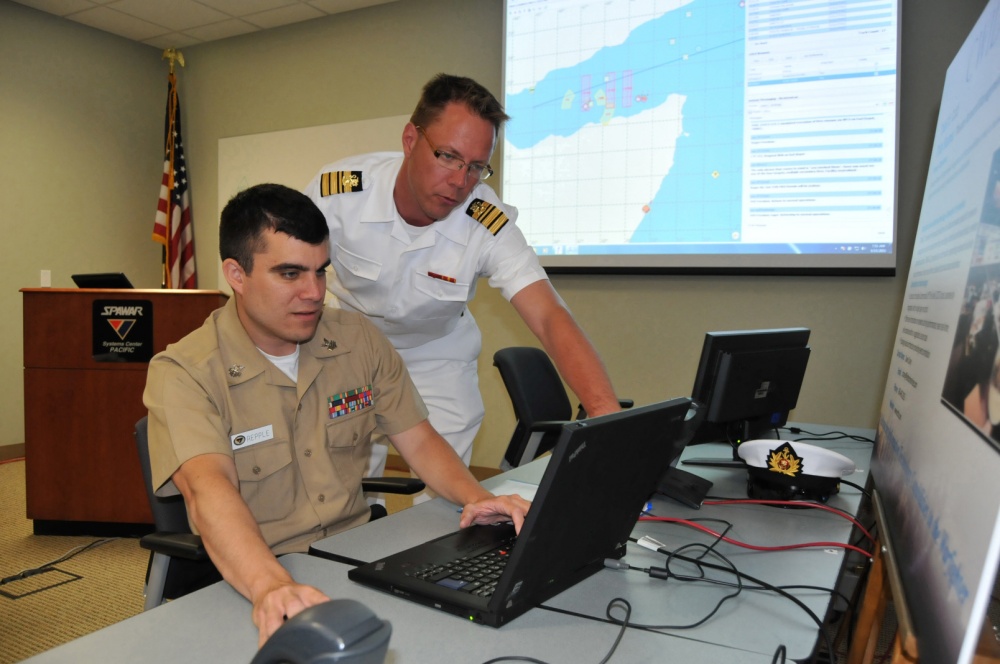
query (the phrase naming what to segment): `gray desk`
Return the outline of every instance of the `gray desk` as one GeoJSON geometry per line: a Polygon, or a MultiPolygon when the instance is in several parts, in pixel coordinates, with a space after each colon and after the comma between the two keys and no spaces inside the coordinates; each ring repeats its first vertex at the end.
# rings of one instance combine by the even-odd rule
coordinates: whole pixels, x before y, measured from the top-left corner
{"type": "MultiPolygon", "coordinates": [[[[602,571],[546,602],[546,606],[603,618],[609,600],[624,596],[633,606],[633,622],[650,625],[688,625],[706,615],[732,589],[703,583],[665,582],[635,571],[602,571]]],[[[785,645],[790,659],[806,659],[817,644],[818,626],[801,608],[788,599],[769,592],[745,590],[738,597],[727,601],[716,615],[700,627],[670,633],[771,657],[780,643],[785,645]]],[[[825,511],[813,509],[787,509],[761,505],[704,506],[698,511],[667,499],[654,499],[653,515],[691,519],[722,519],[734,525],[728,536],[739,541],[766,546],[808,542],[849,542],[853,525],[848,520],[825,511]]],[[[370,561],[455,530],[458,518],[457,507],[439,499],[313,544],[314,553],[346,560],[370,561]]],[[[835,589],[846,555],[844,548],[815,548],[778,552],[760,552],[721,542],[716,548],[742,572],[776,586],[795,585],[835,589]]],[[[714,537],[684,526],[654,522],[639,522],[633,534],[651,536],[673,549],[695,542],[711,544],[714,537]]],[[[705,467],[681,466],[713,481],[712,496],[746,498],[746,471],[705,467]]],[[[864,486],[868,478],[872,444],[846,440],[816,443],[852,458],[859,470],[849,481],[864,486]]],[[[537,485],[546,467],[544,458],[483,482],[489,489],[509,479],[537,485]]],[[[797,590],[792,593],[822,620],[830,603],[832,594],[817,590],[797,590]]],[[[846,484],[827,504],[856,516],[863,494],[846,484]]],[[[666,557],[632,544],[624,560],[637,567],[664,566],[666,557]]],[[[730,448],[720,445],[700,445],[685,451],[685,456],[732,458],[730,448]]],[[[534,621],[546,610],[536,609],[513,622],[534,621]]],[[[693,572],[692,567],[675,562],[675,572],[693,572]]],[[[871,437],[872,430],[849,429],[849,433],[871,437]]],[[[731,581],[732,575],[712,571],[711,577],[731,581]]],[[[716,532],[725,527],[718,523],[706,522],[716,532]]],[[[812,432],[830,428],[802,426],[812,432]]],[[[688,555],[701,555],[693,549],[688,555]]]]}
{"type": "MultiPolygon", "coordinates": [[[[316,586],[332,597],[350,597],[360,601],[393,625],[387,664],[425,664],[429,662],[467,662],[471,664],[506,655],[528,655],[555,664],[597,662],[612,647],[620,628],[544,611],[534,611],[499,630],[472,623],[362,587],[347,580],[347,565],[300,554],[281,557],[282,564],[299,580],[316,586]]],[[[219,583],[27,660],[31,664],[78,662],[133,662],[173,664],[184,661],[216,664],[249,662],[256,652],[257,632],[250,619],[250,605],[227,584],[219,583]]],[[[612,661],[745,662],[767,664],[771,658],[692,639],[628,630],[612,661]]]]}
{"type": "MultiPolygon", "coordinates": [[[[356,598],[393,625],[388,664],[438,661],[475,663],[502,656],[523,655],[550,662],[598,662],[611,647],[619,627],[537,608],[500,629],[482,626],[357,585],[346,578],[349,566],[315,557],[293,554],[280,560],[298,581],[318,587],[330,596],[356,598]]],[[[225,583],[220,583],[29,659],[30,664],[73,661],[146,662],[249,662],[255,653],[257,638],[248,603],[225,583]]],[[[787,645],[789,658],[807,657],[816,639],[816,627],[801,610],[785,600],[761,592],[745,591],[699,629],[662,634],[629,629],[611,661],[761,662],[768,663],[779,643],[787,645]]],[[[609,600],[624,596],[633,606],[632,621],[649,624],[686,623],[703,614],[724,591],[704,585],[655,580],[637,572],[603,570],[545,604],[601,617],[609,600]]],[[[850,529],[848,521],[818,511],[784,510],[755,506],[721,506],[692,510],[668,501],[655,501],[653,513],[688,517],[721,516],[736,524],[732,536],[757,543],[782,543],[820,539],[846,542],[850,529]]],[[[453,530],[459,518],[455,507],[439,499],[319,542],[317,548],[365,561],[453,530]]],[[[756,553],[721,544],[720,549],[743,571],[776,584],[834,585],[844,554],[838,550],[756,553]]],[[[640,522],[635,533],[650,533],[669,546],[711,539],[680,526],[640,522]]],[[[745,496],[743,473],[701,467],[696,471],[715,481],[713,495],[745,496]]],[[[861,471],[851,480],[863,485],[867,477],[871,445],[841,442],[826,445],[854,459],[861,471]]],[[[490,487],[509,479],[537,484],[544,470],[544,459],[485,482],[490,487]]],[[[663,556],[632,546],[626,559],[636,566],[663,565],[663,556]]],[[[830,598],[827,593],[800,591],[797,595],[822,617],[830,598]]],[[[860,499],[856,491],[847,487],[829,503],[855,513],[860,499]]],[[[701,445],[693,451],[698,456],[708,456],[711,449],[701,445]]]]}

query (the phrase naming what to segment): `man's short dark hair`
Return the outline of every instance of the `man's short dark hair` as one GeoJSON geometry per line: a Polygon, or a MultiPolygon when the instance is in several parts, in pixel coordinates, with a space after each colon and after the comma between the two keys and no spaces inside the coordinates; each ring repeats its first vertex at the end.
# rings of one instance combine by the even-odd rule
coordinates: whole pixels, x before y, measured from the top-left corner
{"type": "Polygon", "coordinates": [[[256,185],[240,192],[231,198],[221,213],[219,247],[222,260],[233,258],[248,274],[252,271],[254,254],[265,250],[263,233],[267,230],[283,233],[311,245],[318,245],[329,240],[329,229],[322,213],[312,200],[302,193],[283,185],[270,183],[256,185]]]}
{"type": "Polygon", "coordinates": [[[482,119],[489,121],[497,133],[505,121],[510,119],[495,96],[484,87],[472,79],[442,73],[431,79],[424,87],[417,105],[410,119],[411,124],[421,127],[426,127],[437,119],[447,104],[454,102],[462,103],[482,119]]]}

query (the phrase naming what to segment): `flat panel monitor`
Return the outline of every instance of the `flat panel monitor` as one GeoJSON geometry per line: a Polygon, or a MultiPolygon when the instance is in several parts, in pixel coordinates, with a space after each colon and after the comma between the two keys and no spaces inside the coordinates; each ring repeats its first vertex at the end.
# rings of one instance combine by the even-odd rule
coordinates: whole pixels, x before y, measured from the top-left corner
{"type": "Polygon", "coordinates": [[[723,441],[735,445],[745,440],[760,437],[766,431],[785,424],[789,412],[796,406],[810,352],[808,344],[810,330],[806,328],[771,329],[707,332],[691,397],[704,407],[705,418],[693,442],[723,441]]]}

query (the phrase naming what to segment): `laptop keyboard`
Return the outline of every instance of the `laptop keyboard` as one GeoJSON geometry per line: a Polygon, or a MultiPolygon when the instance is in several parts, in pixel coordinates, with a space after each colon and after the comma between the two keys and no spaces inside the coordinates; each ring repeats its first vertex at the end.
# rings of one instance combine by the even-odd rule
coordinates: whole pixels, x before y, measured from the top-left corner
{"type": "Polygon", "coordinates": [[[478,596],[487,598],[491,596],[510,556],[516,538],[512,537],[495,548],[479,555],[470,557],[461,557],[442,565],[429,565],[410,571],[407,575],[478,596]]]}

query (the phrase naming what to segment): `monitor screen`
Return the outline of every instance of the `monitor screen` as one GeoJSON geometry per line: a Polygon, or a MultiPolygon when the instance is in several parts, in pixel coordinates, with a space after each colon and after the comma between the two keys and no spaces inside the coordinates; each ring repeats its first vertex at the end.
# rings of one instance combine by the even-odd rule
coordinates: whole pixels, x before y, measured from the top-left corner
{"type": "Polygon", "coordinates": [[[785,424],[789,412],[796,406],[810,351],[808,344],[810,330],[802,328],[707,332],[691,397],[705,409],[705,418],[693,442],[725,441],[734,444],[760,436],[766,431],[785,424]]]}
{"type": "Polygon", "coordinates": [[[546,268],[555,272],[708,272],[893,274],[895,268],[899,31],[899,0],[857,0],[848,3],[614,0],[505,0],[504,107],[511,118],[504,129],[502,182],[503,199],[519,209],[518,225],[546,268]]]}

